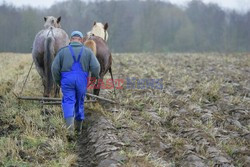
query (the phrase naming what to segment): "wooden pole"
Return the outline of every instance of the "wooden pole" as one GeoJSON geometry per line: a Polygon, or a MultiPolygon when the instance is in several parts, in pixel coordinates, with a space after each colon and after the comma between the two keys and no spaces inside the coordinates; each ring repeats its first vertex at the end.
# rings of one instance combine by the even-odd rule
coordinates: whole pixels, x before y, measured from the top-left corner
{"type": "MultiPolygon", "coordinates": [[[[48,101],[46,102],[50,101],[54,101],[57,102],[62,100],[61,98],[57,98],[41,97],[36,97],[24,96],[20,96],[16,98],[18,98],[18,99],[22,100],[26,100],[41,101],[48,101]]],[[[103,97],[97,96],[92,94],[86,93],[86,96],[96,98],[98,100],[100,100],[108,102],[114,104],[118,103],[117,102],[107,99],[103,97]]]]}
{"type": "MultiPolygon", "coordinates": [[[[41,101],[41,104],[46,105],[61,105],[61,102],[59,101],[51,101],[53,102],[45,101],[41,101]]],[[[98,101],[95,100],[88,100],[84,101],[84,103],[94,103],[98,101]]]]}
{"type": "Polygon", "coordinates": [[[99,100],[101,100],[114,104],[118,103],[117,102],[107,99],[103,97],[98,96],[88,93],[86,93],[86,96],[95,98],[99,100]]]}
{"type": "Polygon", "coordinates": [[[33,97],[25,96],[21,96],[17,98],[23,100],[27,100],[42,101],[61,101],[61,98],[55,98],[41,97],[33,97]]]}

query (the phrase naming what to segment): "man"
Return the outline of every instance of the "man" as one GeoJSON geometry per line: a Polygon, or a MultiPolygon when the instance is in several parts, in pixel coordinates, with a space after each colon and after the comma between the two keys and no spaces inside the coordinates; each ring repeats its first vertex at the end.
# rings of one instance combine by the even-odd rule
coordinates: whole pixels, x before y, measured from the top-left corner
{"type": "Polygon", "coordinates": [[[59,50],[52,64],[51,70],[54,81],[61,86],[61,88],[63,95],[62,104],[62,108],[66,122],[66,125],[69,130],[70,135],[74,135],[74,130],[79,133],[81,133],[82,125],[84,118],[84,98],[86,94],[87,86],[87,79],[89,71],[91,71],[91,77],[95,77],[99,79],[100,65],[96,57],[90,49],[82,45],[82,41],[83,35],[80,31],[73,31],[71,35],[70,44],[67,46],[59,50]],[[75,123],[76,128],[74,128],[74,119],[75,123]]]}

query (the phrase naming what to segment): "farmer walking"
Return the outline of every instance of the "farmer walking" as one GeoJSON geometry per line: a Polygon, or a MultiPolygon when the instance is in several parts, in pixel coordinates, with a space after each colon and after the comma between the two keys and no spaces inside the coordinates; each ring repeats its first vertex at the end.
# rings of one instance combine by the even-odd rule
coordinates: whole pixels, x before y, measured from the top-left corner
{"type": "Polygon", "coordinates": [[[71,137],[74,136],[74,132],[81,133],[82,127],[82,123],[84,119],[84,99],[86,94],[87,88],[87,79],[89,71],[91,72],[91,77],[99,78],[100,65],[96,57],[90,49],[82,45],[83,35],[80,31],[73,31],[70,38],[70,44],[67,46],[59,50],[52,64],[51,70],[54,81],[60,86],[63,94],[62,103],[62,108],[67,128],[71,137]]]}

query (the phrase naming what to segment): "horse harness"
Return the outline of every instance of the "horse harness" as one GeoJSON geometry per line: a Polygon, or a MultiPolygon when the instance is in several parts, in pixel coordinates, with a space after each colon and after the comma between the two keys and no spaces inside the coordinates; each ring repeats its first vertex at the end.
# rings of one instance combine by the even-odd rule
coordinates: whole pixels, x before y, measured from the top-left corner
{"type": "Polygon", "coordinates": [[[52,26],[51,26],[49,31],[47,35],[47,38],[51,32],[53,37],[54,37],[53,28],[52,26]]]}
{"type": "MultiPolygon", "coordinates": [[[[87,40],[91,39],[91,37],[96,36],[94,35],[96,34],[92,33],[88,36],[87,40]]],[[[104,35],[105,33],[104,40],[107,41],[106,39],[107,37],[107,32],[108,31],[104,30],[104,35]]]]}

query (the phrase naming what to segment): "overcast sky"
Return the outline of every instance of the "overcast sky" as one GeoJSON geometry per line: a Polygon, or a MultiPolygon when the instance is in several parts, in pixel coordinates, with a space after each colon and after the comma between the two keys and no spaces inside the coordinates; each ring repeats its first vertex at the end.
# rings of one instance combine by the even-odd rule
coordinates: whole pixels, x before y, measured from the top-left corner
{"type": "MultiPolygon", "coordinates": [[[[206,3],[207,3],[211,2],[219,4],[222,8],[230,9],[234,9],[238,11],[244,12],[250,9],[250,0],[201,0],[206,3]]],[[[3,2],[4,1],[12,4],[19,7],[25,5],[29,5],[35,7],[48,7],[52,5],[52,4],[56,2],[64,1],[66,0],[0,0],[1,5],[3,2]]],[[[175,4],[181,5],[185,5],[186,3],[190,1],[191,0],[163,0],[165,1],[169,1],[175,4]]],[[[94,0],[81,0],[84,1],[96,1],[94,0]]]]}

